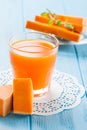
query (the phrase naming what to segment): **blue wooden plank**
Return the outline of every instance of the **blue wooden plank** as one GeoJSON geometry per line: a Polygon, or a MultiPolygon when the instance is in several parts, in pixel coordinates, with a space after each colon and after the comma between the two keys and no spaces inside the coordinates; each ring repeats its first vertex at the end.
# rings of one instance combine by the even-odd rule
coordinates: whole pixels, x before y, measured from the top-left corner
{"type": "MultiPolygon", "coordinates": [[[[86,91],[86,98],[87,96],[87,45],[78,45],[80,46],[75,46],[75,50],[78,64],[79,71],[81,76],[82,82],[85,87],[86,91]]],[[[64,0],[65,4],[65,14],[70,15],[78,16],[87,17],[86,7],[87,3],[87,1],[86,0],[80,1],[82,0],[78,1],[79,0],[75,1],[69,1],[68,0],[68,5],[66,0],[64,0]],[[71,4],[72,6],[72,7],[70,6],[71,4]]],[[[73,117],[75,128],[76,130],[87,129],[87,99],[85,98],[84,97],[83,103],[81,107],[78,107],[78,111],[75,109],[73,113],[73,117]],[[80,113],[80,117],[79,115],[80,113]]]]}
{"type": "MultiPolygon", "coordinates": [[[[16,33],[23,31],[23,21],[22,8],[22,4],[21,0],[2,0],[4,1],[0,1],[0,71],[8,69],[10,66],[9,60],[8,47],[8,37],[13,34],[16,33]]],[[[4,117],[0,117],[0,130],[7,130],[5,129],[12,130],[30,130],[30,117],[28,116],[17,115],[13,114],[9,114],[8,116],[4,117]]]]}
{"type": "MultiPolygon", "coordinates": [[[[87,76],[85,75],[87,75],[86,71],[87,73],[86,68],[87,65],[86,60],[87,62],[86,58],[87,56],[86,49],[87,51],[86,45],[82,46],[83,45],[79,46],[74,46],[75,50],[77,63],[78,65],[78,69],[80,74],[80,78],[79,80],[81,79],[82,84],[86,86],[87,82],[87,76]]],[[[79,130],[81,130],[83,128],[85,130],[87,127],[87,119],[86,121],[87,117],[86,119],[87,111],[86,113],[87,109],[87,100],[84,96],[84,99],[80,106],[78,106],[78,107],[74,109],[73,114],[74,129],[79,130]]],[[[79,3],[78,5],[78,1],[69,1],[68,0],[68,5],[66,0],[65,0],[64,0],[65,4],[65,14],[70,15],[84,16],[84,17],[86,16],[87,18],[87,12],[85,11],[86,9],[87,1],[85,0],[86,1],[82,0],[84,1],[79,1],[79,3]],[[82,9],[84,8],[84,10],[80,10],[82,9]],[[72,6],[72,7],[70,6],[71,4],[72,6]]],[[[76,72],[78,71],[74,70],[71,72],[75,71],[73,72],[77,71],[76,72]]]]}
{"type": "Polygon", "coordinates": [[[29,121],[30,123],[29,116],[24,115],[20,115],[12,114],[12,113],[7,116],[5,117],[0,117],[0,130],[7,130],[5,129],[10,130],[30,130],[30,125],[29,121]]]}
{"type": "Polygon", "coordinates": [[[79,45],[81,46],[76,46],[77,55],[78,59],[79,65],[81,72],[83,83],[85,86],[87,92],[87,45],[79,45]]]}
{"type": "Polygon", "coordinates": [[[22,21],[22,17],[21,4],[21,0],[2,0],[4,1],[0,1],[0,62],[1,60],[0,65],[0,70],[4,70],[10,67],[9,63],[8,50],[8,40],[9,36],[15,33],[19,32],[23,30],[22,21]]]}
{"type": "Polygon", "coordinates": [[[79,70],[78,65],[78,63],[76,55],[75,50],[73,45],[63,45],[59,46],[58,56],[57,57],[56,64],[55,68],[59,70],[60,71],[65,72],[70,74],[78,79],[81,84],[82,82],[82,81],[79,70]]]}
{"type": "Polygon", "coordinates": [[[81,129],[86,130],[87,128],[87,99],[84,97],[81,104],[77,107],[74,109],[73,114],[73,118],[75,129],[76,130],[83,130],[81,129]]]}

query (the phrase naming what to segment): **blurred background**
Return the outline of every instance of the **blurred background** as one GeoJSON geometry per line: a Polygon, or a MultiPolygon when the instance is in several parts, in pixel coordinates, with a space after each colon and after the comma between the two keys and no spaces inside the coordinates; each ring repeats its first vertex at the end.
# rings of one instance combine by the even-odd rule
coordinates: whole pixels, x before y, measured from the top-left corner
{"type": "Polygon", "coordinates": [[[8,40],[11,35],[15,33],[23,31],[28,31],[25,28],[26,20],[31,19],[33,20],[35,15],[37,14],[41,14],[41,12],[46,11],[47,8],[53,12],[61,14],[70,15],[76,16],[87,17],[87,10],[86,12],[87,6],[87,1],[85,0],[83,0],[79,2],[79,0],[0,0],[0,70],[2,70],[6,69],[10,67],[9,63],[8,52],[8,40]]]}

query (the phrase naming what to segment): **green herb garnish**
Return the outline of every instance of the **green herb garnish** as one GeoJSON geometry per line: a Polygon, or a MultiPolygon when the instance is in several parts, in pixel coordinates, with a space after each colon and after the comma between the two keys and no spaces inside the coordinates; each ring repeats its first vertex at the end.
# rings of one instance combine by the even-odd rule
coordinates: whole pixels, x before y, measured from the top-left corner
{"type": "Polygon", "coordinates": [[[47,14],[49,18],[48,23],[50,25],[54,24],[58,26],[62,26],[62,25],[67,28],[72,30],[73,31],[74,31],[74,27],[70,22],[69,24],[67,20],[65,21],[61,21],[63,20],[58,19],[58,15],[52,12],[51,12],[48,8],[46,12],[42,12],[41,15],[42,16],[47,16],[47,14]]]}
{"type": "Polygon", "coordinates": [[[54,23],[53,19],[51,17],[48,21],[48,24],[51,25],[54,23]]]}
{"type": "Polygon", "coordinates": [[[43,12],[42,11],[41,16],[47,16],[47,12],[43,12]]]}
{"type": "Polygon", "coordinates": [[[62,20],[56,20],[55,24],[58,26],[61,26],[63,24],[62,20]]]}
{"type": "Polygon", "coordinates": [[[70,23],[66,22],[64,23],[64,27],[66,27],[70,29],[74,30],[74,26],[70,23]]]}

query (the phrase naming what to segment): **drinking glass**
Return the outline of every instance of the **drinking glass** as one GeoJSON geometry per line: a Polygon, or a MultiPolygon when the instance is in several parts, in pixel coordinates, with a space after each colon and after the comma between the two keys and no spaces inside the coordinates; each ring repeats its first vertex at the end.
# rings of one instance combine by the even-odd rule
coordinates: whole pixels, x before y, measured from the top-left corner
{"type": "Polygon", "coordinates": [[[59,43],[58,39],[54,36],[50,34],[43,33],[37,32],[24,32],[22,33],[16,34],[10,37],[9,42],[9,48],[10,60],[12,68],[14,78],[30,78],[32,79],[34,94],[36,96],[40,96],[46,93],[47,92],[49,87],[50,87],[50,83],[53,72],[54,67],[56,60],[57,53],[58,51],[59,43]]]}

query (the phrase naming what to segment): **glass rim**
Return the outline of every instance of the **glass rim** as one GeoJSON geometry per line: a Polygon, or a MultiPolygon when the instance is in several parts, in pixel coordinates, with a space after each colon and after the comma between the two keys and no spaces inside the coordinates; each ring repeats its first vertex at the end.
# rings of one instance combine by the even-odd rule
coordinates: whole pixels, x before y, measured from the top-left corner
{"type": "MultiPolygon", "coordinates": [[[[10,36],[8,40],[8,45],[11,48],[21,52],[25,52],[25,53],[34,53],[34,52],[27,52],[27,51],[25,51],[19,49],[13,46],[12,46],[14,42],[11,42],[11,39],[14,38],[14,36],[17,36],[22,34],[37,34],[37,35],[49,36],[49,38],[51,38],[52,39],[53,38],[53,40],[55,40],[55,42],[56,44],[55,44],[55,47],[51,49],[51,51],[54,50],[55,48],[59,47],[59,41],[54,34],[50,34],[50,33],[37,32],[37,31],[29,31],[29,32],[19,32],[19,33],[16,33],[10,36]]],[[[28,40],[28,39],[23,39],[23,40],[28,40]]],[[[33,40],[37,40],[32,38],[33,40]]],[[[52,42],[49,42],[49,41],[47,42],[52,43],[52,42]]],[[[38,51],[37,53],[39,53],[38,51]]],[[[46,40],[43,40],[46,41],[46,40]]],[[[39,40],[40,40],[40,39],[39,40]]],[[[18,40],[19,41],[19,40],[18,40]]],[[[20,40],[21,41],[21,40],[20,40]]],[[[36,53],[36,52],[35,52],[36,53]]],[[[41,53],[41,52],[40,53],[41,53]]]]}

